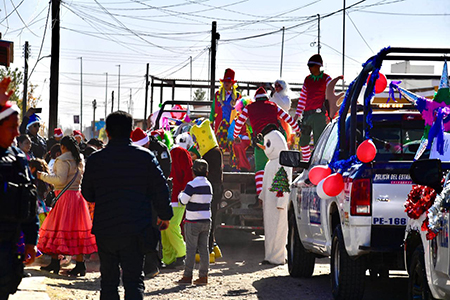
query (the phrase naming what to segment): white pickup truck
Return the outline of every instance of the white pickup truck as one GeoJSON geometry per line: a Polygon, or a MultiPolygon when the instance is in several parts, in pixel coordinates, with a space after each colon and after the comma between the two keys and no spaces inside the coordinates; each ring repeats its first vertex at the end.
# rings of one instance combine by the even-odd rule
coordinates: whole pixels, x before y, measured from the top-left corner
{"type": "MultiPolygon", "coordinates": [[[[450,178],[447,176],[444,186],[444,191],[442,191],[442,183],[443,174],[442,169],[446,170],[447,174],[450,167],[450,163],[446,162],[441,164],[440,160],[434,159],[432,160],[421,160],[414,162],[411,168],[411,176],[415,183],[433,188],[439,193],[441,192],[442,206],[439,210],[440,215],[438,219],[440,229],[435,237],[430,240],[426,238],[427,232],[422,230],[422,224],[427,216],[427,212],[422,213],[418,219],[408,218],[405,236],[405,263],[408,267],[409,274],[408,299],[450,299],[450,259],[449,240],[450,222],[449,218],[450,194],[450,178]]],[[[433,204],[436,205],[436,199],[433,204]]]]}

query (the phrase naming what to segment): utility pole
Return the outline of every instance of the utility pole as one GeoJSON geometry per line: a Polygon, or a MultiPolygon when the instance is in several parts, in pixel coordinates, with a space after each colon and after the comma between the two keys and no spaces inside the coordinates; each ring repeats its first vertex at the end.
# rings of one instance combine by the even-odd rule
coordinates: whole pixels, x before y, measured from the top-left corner
{"type": "MultiPolygon", "coordinates": [[[[344,64],[345,62],[345,28],[346,10],[346,0],[343,0],[343,32],[342,57],[342,74],[344,77],[345,78],[344,74],[345,68],[344,64]]],[[[344,91],[344,80],[342,80],[342,91],[344,91]]]]}
{"type": "Polygon", "coordinates": [[[108,105],[107,101],[108,87],[108,73],[106,73],[106,83],[105,98],[105,119],[106,121],[107,113],[107,103],[108,105]]]}
{"type": "Polygon", "coordinates": [[[283,25],[282,30],[282,41],[281,54],[280,71],[280,79],[282,76],[283,59],[284,53],[284,42],[285,32],[285,28],[283,25]]]}
{"type": "Polygon", "coordinates": [[[320,50],[321,46],[320,43],[320,14],[317,14],[318,20],[318,54],[320,54],[320,50]]]}
{"type": "Polygon", "coordinates": [[[190,99],[192,102],[192,56],[190,56],[190,99]]]}
{"type": "Polygon", "coordinates": [[[112,95],[111,110],[111,114],[114,110],[114,91],[112,91],[112,95]]]}
{"type": "Polygon", "coordinates": [[[117,64],[118,68],[118,96],[117,94],[118,102],[118,110],[120,110],[120,67],[122,66],[118,65],[117,64]]]}
{"type": "Polygon", "coordinates": [[[93,119],[92,128],[93,136],[95,139],[95,113],[97,106],[97,102],[95,98],[92,103],[93,107],[93,119]]]}
{"type": "MultiPolygon", "coordinates": [[[[148,97],[148,93],[149,79],[149,63],[147,63],[146,67],[146,71],[145,80],[146,78],[145,87],[145,96],[144,113],[144,124],[146,124],[147,116],[148,97]]],[[[141,128],[144,130],[146,130],[146,128],[141,128]]],[[[145,125],[144,125],[145,127],[147,126],[145,125]]]]}
{"type": "Polygon", "coordinates": [[[58,99],[59,77],[60,44],[60,6],[61,0],[53,0],[51,3],[52,19],[51,28],[52,26],[51,47],[50,86],[49,103],[49,124],[48,133],[49,137],[54,131],[57,126],[58,114],[58,99]]]}
{"type": "Polygon", "coordinates": [[[130,96],[128,108],[128,112],[129,114],[131,113],[132,99],[132,90],[130,87],[130,96]]]}
{"type": "Polygon", "coordinates": [[[82,66],[82,57],[80,57],[80,92],[80,129],[82,133],[82,123],[83,125],[82,119],[83,121],[82,117],[83,99],[83,82],[82,73],[83,75],[82,66]]]}
{"type": "Polygon", "coordinates": [[[25,57],[24,64],[24,84],[23,91],[22,110],[22,116],[25,116],[27,109],[28,91],[27,93],[28,81],[28,67],[29,49],[29,45],[28,41],[26,41],[24,47],[24,59],[25,57]]]}
{"type": "Polygon", "coordinates": [[[211,56],[210,69],[211,73],[210,86],[210,99],[212,102],[214,98],[215,88],[215,81],[216,61],[216,50],[217,42],[220,38],[220,34],[218,33],[217,32],[217,22],[213,20],[212,24],[211,45],[211,56]]]}

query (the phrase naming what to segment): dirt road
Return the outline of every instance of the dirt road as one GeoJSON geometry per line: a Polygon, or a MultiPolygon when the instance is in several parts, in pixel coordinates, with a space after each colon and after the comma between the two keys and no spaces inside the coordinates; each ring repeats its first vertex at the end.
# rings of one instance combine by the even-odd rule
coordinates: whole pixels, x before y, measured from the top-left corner
{"type": "MultiPolygon", "coordinates": [[[[309,279],[297,279],[289,276],[287,266],[269,266],[260,264],[264,257],[264,242],[263,237],[244,232],[229,232],[218,236],[219,244],[224,256],[211,266],[209,277],[210,284],[204,287],[188,286],[180,286],[175,283],[182,275],[182,268],[173,270],[163,269],[156,278],[146,280],[145,299],[266,299],[300,299],[305,300],[332,299],[330,286],[329,269],[329,259],[317,259],[313,277],[309,279]]],[[[88,274],[83,278],[72,278],[62,275],[58,276],[38,271],[37,265],[30,272],[36,276],[46,275],[45,281],[47,292],[51,299],[66,300],[99,299],[100,278],[98,261],[88,261],[88,274]]],[[[371,280],[367,275],[366,284],[365,299],[406,299],[407,277],[406,272],[391,272],[389,279],[371,280]]],[[[119,288],[123,296],[123,287],[119,288]]]]}

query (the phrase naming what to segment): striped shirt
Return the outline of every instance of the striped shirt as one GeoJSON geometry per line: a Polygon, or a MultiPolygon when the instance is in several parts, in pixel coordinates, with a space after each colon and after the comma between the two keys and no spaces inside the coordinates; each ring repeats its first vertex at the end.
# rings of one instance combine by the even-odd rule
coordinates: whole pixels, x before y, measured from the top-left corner
{"type": "Polygon", "coordinates": [[[196,176],[192,181],[188,182],[185,189],[179,194],[178,198],[180,203],[186,206],[186,221],[205,221],[211,219],[211,204],[213,192],[212,186],[206,177],[200,176],[196,176]]]}

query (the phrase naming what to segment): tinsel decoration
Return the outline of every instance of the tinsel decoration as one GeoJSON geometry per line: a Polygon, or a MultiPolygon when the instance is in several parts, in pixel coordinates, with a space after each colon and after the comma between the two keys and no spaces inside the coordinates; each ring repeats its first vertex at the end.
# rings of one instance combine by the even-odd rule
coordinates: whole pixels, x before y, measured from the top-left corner
{"type": "Polygon", "coordinates": [[[412,189],[408,195],[408,198],[404,205],[406,209],[405,210],[408,216],[413,219],[417,219],[431,207],[437,195],[434,189],[432,188],[420,185],[413,185],[412,189]]]}
{"type": "Polygon", "coordinates": [[[272,184],[271,188],[269,190],[273,192],[277,192],[276,196],[279,197],[283,197],[283,193],[286,192],[290,192],[289,182],[287,174],[284,168],[285,167],[280,167],[280,168],[275,175],[272,184]]]}
{"type": "MultiPolygon", "coordinates": [[[[427,219],[428,217],[428,225],[427,225],[429,233],[433,232],[436,235],[442,228],[442,210],[449,205],[447,205],[450,199],[450,185],[448,182],[441,193],[441,194],[437,195],[436,199],[433,204],[428,210],[427,219]]],[[[427,235],[427,239],[429,239],[428,234],[427,235]]],[[[431,233],[430,236],[431,238],[431,233]]]]}

